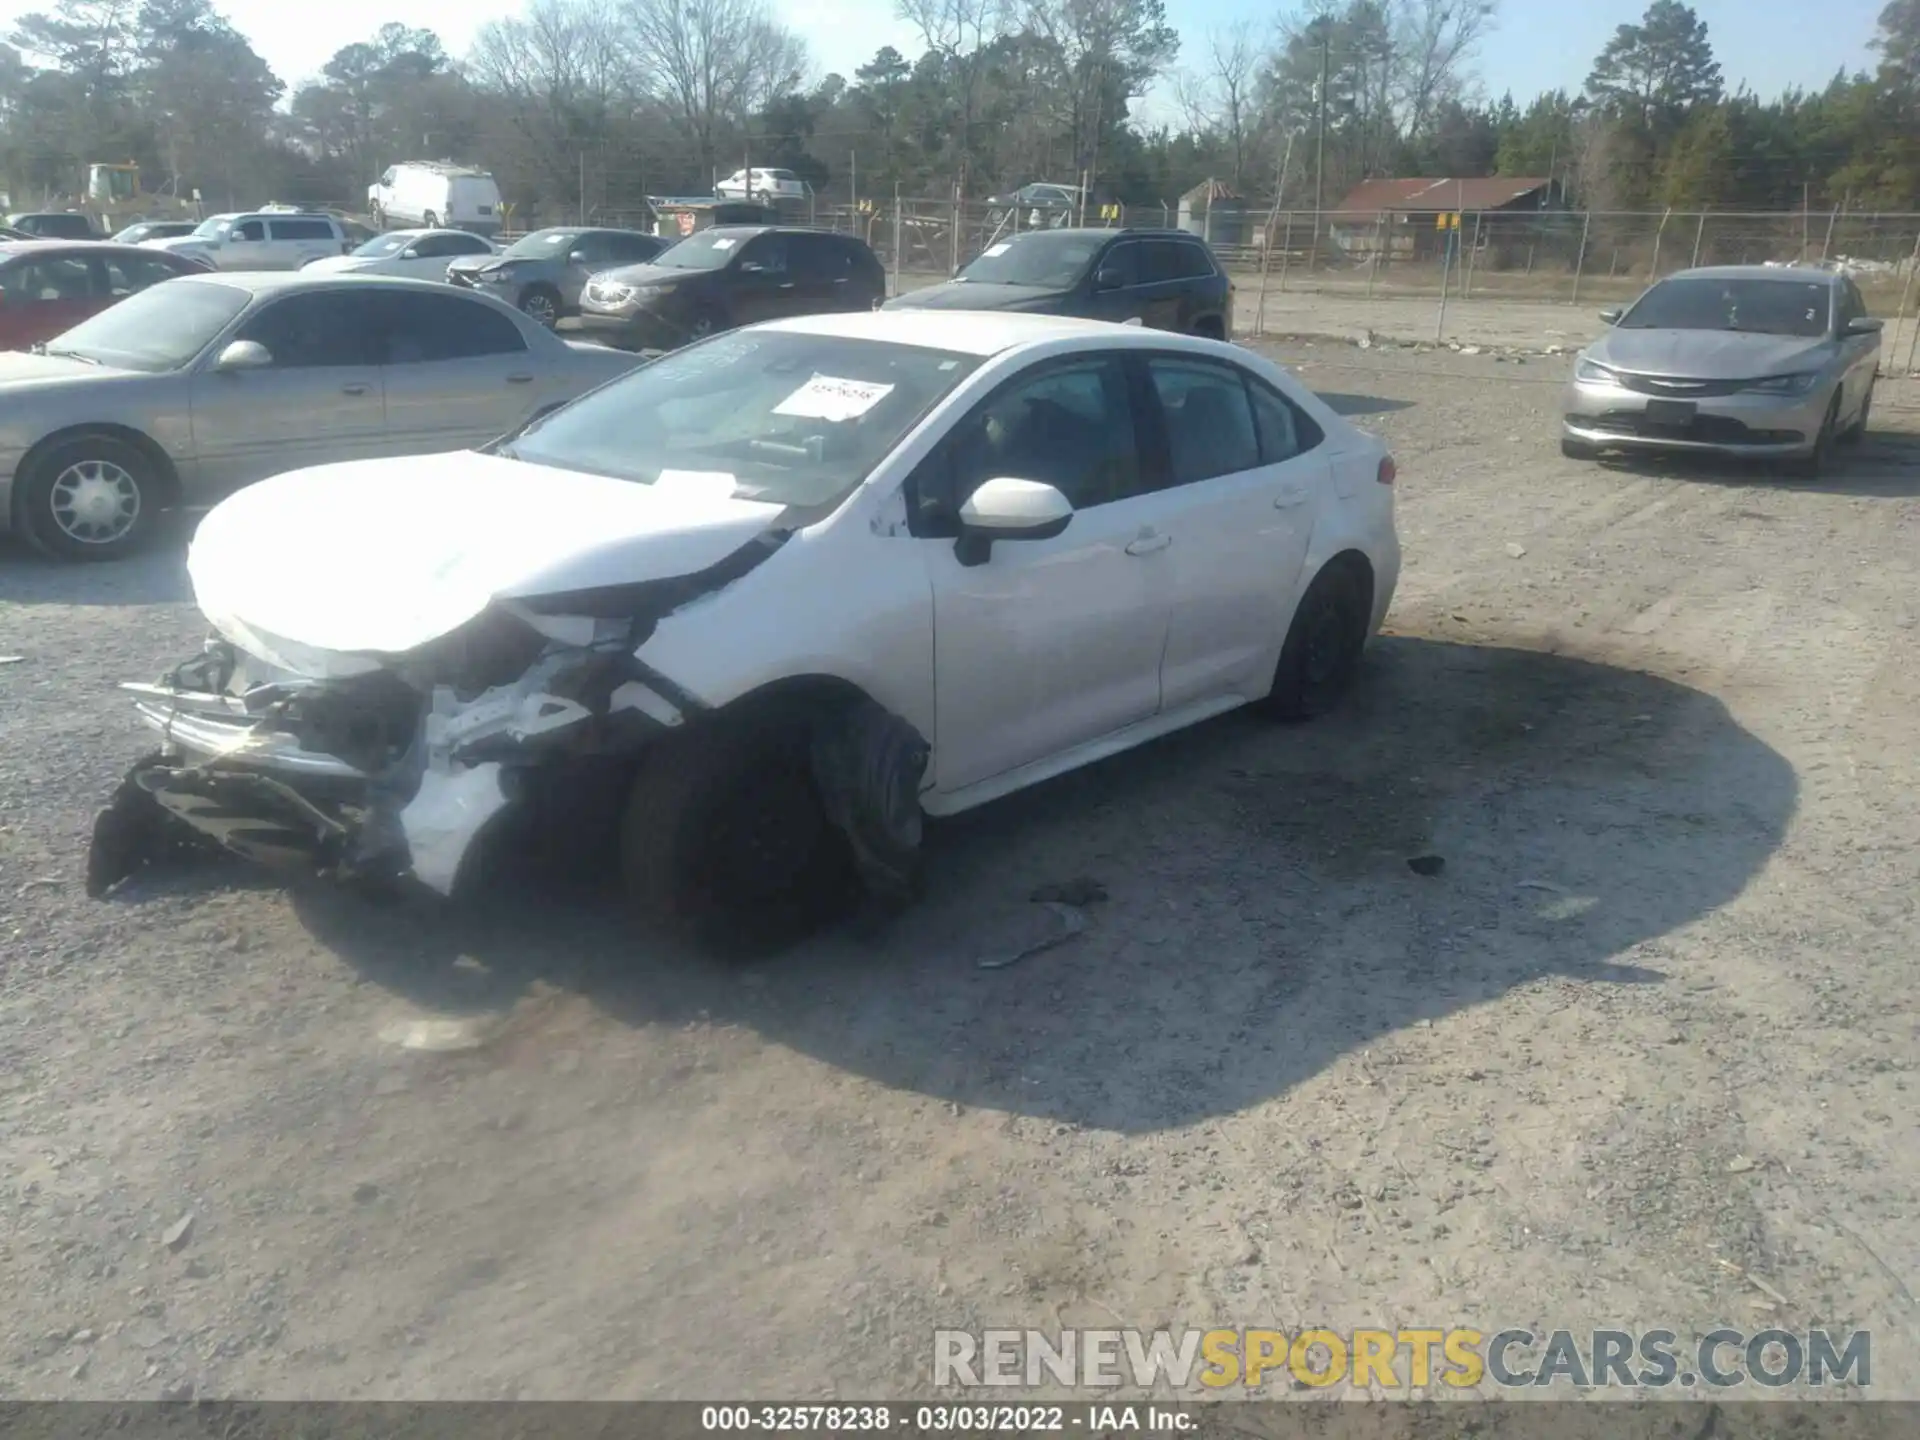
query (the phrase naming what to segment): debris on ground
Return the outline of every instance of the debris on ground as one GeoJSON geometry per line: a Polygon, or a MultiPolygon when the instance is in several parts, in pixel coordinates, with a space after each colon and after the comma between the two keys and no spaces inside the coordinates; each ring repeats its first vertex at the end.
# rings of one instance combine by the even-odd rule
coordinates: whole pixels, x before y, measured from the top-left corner
{"type": "Polygon", "coordinates": [[[191,1235],[195,1220],[195,1213],[189,1212],[174,1223],[162,1234],[162,1242],[169,1250],[178,1251],[186,1244],[191,1235]]]}
{"type": "Polygon", "coordinates": [[[1527,552],[1525,547],[1513,542],[1508,542],[1504,548],[1507,555],[1511,558],[1522,558],[1527,552]]]}
{"type": "Polygon", "coordinates": [[[1742,1155],[1736,1155],[1730,1162],[1727,1168],[1729,1173],[1740,1174],[1751,1172],[1757,1168],[1757,1163],[1749,1157],[1742,1155]]]}
{"type": "Polygon", "coordinates": [[[0,666],[23,663],[26,657],[21,655],[5,655],[0,657],[0,666]]]}
{"type": "Polygon", "coordinates": [[[1445,868],[1444,858],[1438,855],[1427,854],[1410,858],[1406,862],[1410,870],[1419,875],[1428,877],[1439,876],[1445,868]]]}
{"type": "Polygon", "coordinates": [[[982,969],[998,969],[1007,968],[1037,954],[1056,948],[1084,932],[1087,926],[1083,912],[1074,906],[1055,901],[1040,902],[1062,922],[1061,932],[1032,943],[1007,956],[982,959],[975,963],[982,969]]]}
{"type": "Polygon", "coordinates": [[[381,1038],[404,1049],[430,1053],[456,1053],[478,1049],[492,1037],[492,1026],[486,1016],[420,1019],[392,1024],[381,1030],[381,1038]]]}

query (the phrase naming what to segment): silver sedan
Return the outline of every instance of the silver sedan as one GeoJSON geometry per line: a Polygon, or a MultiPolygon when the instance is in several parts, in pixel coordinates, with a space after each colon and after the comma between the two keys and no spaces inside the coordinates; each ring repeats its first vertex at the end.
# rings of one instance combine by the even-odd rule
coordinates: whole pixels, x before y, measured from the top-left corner
{"type": "Polygon", "coordinates": [[[1809,268],[1751,266],[1690,269],[1658,282],[1624,312],[1604,312],[1610,331],[1579,354],[1563,403],[1562,451],[1572,458],[1592,458],[1604,449],[1701,452],[1785,461],[1804,474],[1824,470],[1836,445],[1855,442],[1865,434],[1879,360],[1881,321],[1867,316],[1864,298],[1846,275],[1809,268]]]}
{"type": "Polygon", "coordinates": [[[179,504],[201,504],[275,473],[328,462],[472,448],[633,368],[639,357],[559,338],[498,300],[418,279],[277,272],[181,277],[136,294],[29,353],[0,354],[0,529],[12,529],[47,555],[73,560],[120,556],[140,541],[157,511],[179,504]]]}

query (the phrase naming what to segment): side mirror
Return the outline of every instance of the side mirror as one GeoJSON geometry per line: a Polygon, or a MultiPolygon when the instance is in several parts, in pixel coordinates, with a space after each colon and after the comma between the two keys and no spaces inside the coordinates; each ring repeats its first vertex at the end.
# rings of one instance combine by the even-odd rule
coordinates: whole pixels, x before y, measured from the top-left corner
{"type": "Polygon", "coordinates": [[[1883,331],[1884,323],[1881,319],[1868,317],[1857,317],[1847,323],[1842,333],[1849,336],[1859,336],[1879,334],[1883,331]]]}
{"type": "Polygon", "coordinates": [[[568,264],[575,266],[584,266],[589,263],[587,253],[577,250],[570,253],[568,257],[568,264]]]}
{"type": "Polygon", "coordinates": [[[1620,321],[1625,311],[1618,309],[1611,309],[1600,312],[1599,318],[1608,325],[1615,325],[1620,321]]]}
{"type": "Polygon", "coordinates": [[[214,370],[220,373],[232,373],[269,367],[273,364],[271,354],[266,348],[257,342],[246,340],[235,340],[225,347],[215,361],[214,370]]]}
{"type": "Polygon", "coordinates": [[[1124,288],[1126,281],[1125,275],[1117,266],[1103,266],[1095,273],[1093,287],[1097,292],[1124,288]]]}
{"type": "Polygon", "coordinates": [[[971,567],[986,564],[995,541],[1051,539],[1065,531],[1074,513],[1072,505],[1056,487],[1043,483],[1001,476],[981,484],[959,510],[961,532],[954,551],[961,565],[971,567]]]}
{"type": "Polygon", "coordinates": [[[398,258],[404,260],[410,260],[421,258],[419,252],[418,247],[409,247],[402,251],[398,258]]]}

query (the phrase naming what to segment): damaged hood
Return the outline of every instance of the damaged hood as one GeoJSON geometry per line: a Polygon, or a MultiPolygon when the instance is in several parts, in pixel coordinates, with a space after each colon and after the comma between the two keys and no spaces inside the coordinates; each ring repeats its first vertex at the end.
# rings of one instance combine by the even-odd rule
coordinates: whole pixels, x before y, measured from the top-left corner
{"type": "Polygon", "coordinates": [[[497,599],[526,598],[682,576],[708,568],[771,528],[784,512],[780,505],[733,498],[726,477],[693,477],[650,485],[567,471],[470,452],[343,463],[287,473],[239,491],[206,514],[191,545],[188,566],[197,601],[212,626],[233,643],[259,654],[262,639],[278,639],[311,651],[392,654],[410,651],[461,626],[497,599]]]}

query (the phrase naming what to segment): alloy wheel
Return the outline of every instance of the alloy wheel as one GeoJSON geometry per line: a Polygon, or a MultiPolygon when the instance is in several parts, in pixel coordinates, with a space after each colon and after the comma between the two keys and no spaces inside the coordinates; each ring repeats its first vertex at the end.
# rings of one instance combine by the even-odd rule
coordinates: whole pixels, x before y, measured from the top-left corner
{"type": "Polygon", "coordinates": [[[138,484],[128,471],[111,461],[90,458],[69,465],[54,479],[49,498],[51,514],[62,534],[82,545],[109,545],[121,540],[134,528],[140,516],[141,496],[138,484]]]}

